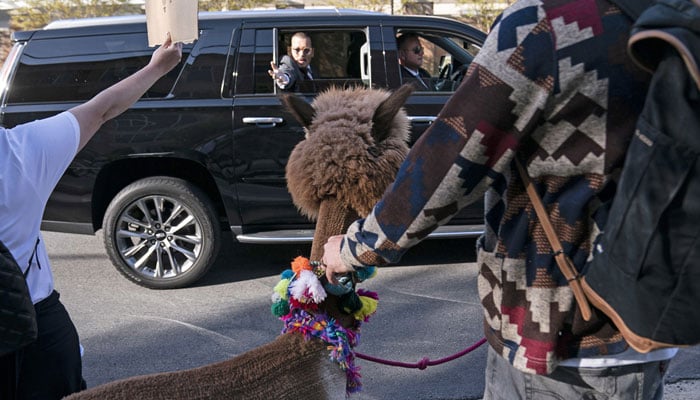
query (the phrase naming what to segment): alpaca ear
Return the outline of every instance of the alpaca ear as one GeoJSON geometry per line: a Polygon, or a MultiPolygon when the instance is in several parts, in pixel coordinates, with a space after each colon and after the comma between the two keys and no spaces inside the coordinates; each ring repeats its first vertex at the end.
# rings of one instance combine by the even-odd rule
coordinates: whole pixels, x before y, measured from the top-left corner
{"type": "Polygon", "coordinates": [[[373,124],[372,135],[377,143],[381,142],[388,137],[390,129],[394,117],[399,111],[413,91],[415,87],[411,84],[404,84],[394,92],[385,100],[381,103],[375,111],[373,118],[373,124]]]}
{"type": "Polygon", "coordinates": [[[300,97],[290,94],[284,94],[280,96],[282,102],[299,123],[306,128],[310,126],[315,114],[315,112],[312,106],[300,97]]]}

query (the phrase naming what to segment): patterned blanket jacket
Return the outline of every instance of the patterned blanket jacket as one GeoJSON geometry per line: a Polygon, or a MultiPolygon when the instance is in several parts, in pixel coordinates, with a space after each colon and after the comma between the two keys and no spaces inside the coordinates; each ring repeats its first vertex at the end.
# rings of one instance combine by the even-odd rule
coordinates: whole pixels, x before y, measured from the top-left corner
{"type": "Polygon", "coordinates": [[[650,76],[635,66],[625,51],[632,21],[607,0],[520,0],[499,16],[461,85],[434,122],[413,147],[392,186],[367,218],[353,223],[343,242],[341,256],[345,263],[358,267],[397,262],[403,253],[457,213],[460,208],[485,198],[485,232],[478,242],[478,288],[484,312],[485,332],[490,345],[521,371],[549,375],[561,359],[613,354],[628,347],[614,326],[602,316],[583,322],[567,282],[560,272],[513,162],[516,157],[524,163],[537,188],[565,250],[580,271],[584,266],[604,222],[635,123],[641,111],[650,76]]]}

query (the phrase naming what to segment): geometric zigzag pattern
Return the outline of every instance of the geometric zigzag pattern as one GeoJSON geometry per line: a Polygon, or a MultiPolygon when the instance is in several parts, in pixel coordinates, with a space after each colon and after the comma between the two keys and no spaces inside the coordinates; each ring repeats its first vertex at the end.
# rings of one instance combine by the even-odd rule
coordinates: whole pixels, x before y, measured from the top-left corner
{"type": "Polygon", "coordinates": [[[512,163],[516,156],[526,164],[565,249],[578,269],[583,267],[604,219],[614,186],[612,177],[622,164],[626,146],[634,130],[634,116],[640,113],[648,78],[628,61],[625,48],[631,21],[607,0],[520,0],[504,12],[492,30],[456,94],[446,104],[439,117],[413,147],[398,174],[393,187],[365,220],[354,223],[344,244],[342,256],[351,265],[380,265],[397,261],[405,251],[468,204],[485,198],[485,234],[480,240],[478,289],[483,304],[486,335],[492,347],[519,369],[538,374],[550,374],[560,359],[618,352],[626,346],[618,332],[605,319],[582,323],[567,283],[559,271],[549,245],[512,163]]]}

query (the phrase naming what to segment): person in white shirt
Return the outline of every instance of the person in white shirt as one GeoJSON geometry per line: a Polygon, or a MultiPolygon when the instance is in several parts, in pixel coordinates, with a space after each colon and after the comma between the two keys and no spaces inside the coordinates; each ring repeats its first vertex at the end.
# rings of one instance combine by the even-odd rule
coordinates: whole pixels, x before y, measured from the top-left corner
{"type": "Polygon", "coordinates": [[[40,230],[44,207],[56,184],[74,157],[105,122],[121,114],[140,98],[155,82],[179,63],[182,55],[182,43],[172,43],[169,34],[164,44],[155,50],[148,64],[135,73],[101,92],[87,102],[51,117],[23,124],[10,129],[0,128],[0,237],[26,274],[30,294],[35,306],[39,331],[37,341],[13,353],[0,357],[0,399],[59,399],[85,388],[82,371],[78,333],[54,288],[52,270],[40,230]]]}

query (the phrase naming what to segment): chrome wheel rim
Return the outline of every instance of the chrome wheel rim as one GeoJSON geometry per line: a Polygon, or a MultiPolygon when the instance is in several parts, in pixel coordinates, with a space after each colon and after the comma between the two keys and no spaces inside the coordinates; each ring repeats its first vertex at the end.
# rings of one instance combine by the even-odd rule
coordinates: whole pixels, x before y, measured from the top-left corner
{"type": "Polygon", "coordinates": [[[190,270],[200,255],[203,241],[201,223],[190,209],[176,199],[166,196],[149,196],[140,198],[127,206],[119,216],[116,226],[115,235],[116,247],[121,257],[131,270],[143,277],[154,279],[174,278],[190,270]]]}

